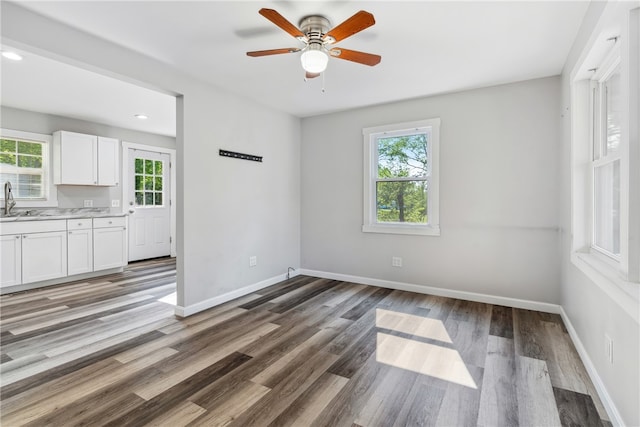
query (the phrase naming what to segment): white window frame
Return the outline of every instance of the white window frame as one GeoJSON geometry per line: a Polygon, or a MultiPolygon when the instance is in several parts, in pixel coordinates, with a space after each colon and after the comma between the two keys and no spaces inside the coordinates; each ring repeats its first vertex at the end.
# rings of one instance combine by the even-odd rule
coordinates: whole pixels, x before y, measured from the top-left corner
{"type": "Polygon", "coordinates": [[[598,246],[596,242],[596,207],[595,191],[596,187],[595,174],[597,168],[605,166],[622,160],[621,156],[622,146],[614,153],[607,152],[606,116],[607,112],[605,84],[611,76],[621,65],[621,56],[619,46],[616,45],[598,68],[591,80],[590,89],[591,99],[590,103],[591,137],[591,189],[592,211],[590,249],[597,256],[606,256],[601,260],[613,265],[620,262],[621,257],[620,253],[616,254],[598,246]]]}
{"type": "Polygon", "coordinates": [[[424,120],[364,128],[363,132],[364,154],[364,171],[363,180],[364,186],[363,219],[362,232],[394,234],[440,236],[439,215],[439,150],[440,118],[433,118],[424,120]],[[428,182],[428,204],[427,208],[428,220],[427,224],[409,223],[400,223],[378,222],[376,211],[376,186],[378,170],[378,164],[377,139],[382,136],[394,136],[406,134],[424,132],[425,130],[431,135],[428,142],[429,162],[428,172],[426,178],[428,182]]]}
{"type": "Polygon", "coordinates": [[[639,321],[637,306],[640,299],[640,124],[637,119],[640,115],[640,10],[621,3],[619,8],[612,4],[607,6],[597,30],[580,57],[570,75],[571,95],[571,262],[635,319],[639,321]],[[593,132],[600,132],[594,128],[593,93],[593,80],[602,79],[607,71],[612,69],[616,54],[620,56],[620,69],[622,104],[620,155],[620,257],[607,256],[593,248],[594,230],[593,196],[594,190],[593,165],[593,132]],[[612,38],[611,28],[618,26],[617,39],[612,38]]]}
{"type": "MultiPolygon", "coordinates": [[[[16,208],[31,207],[58,207],[57,190],[53,182],[52,158],[51,154],[52,142],[52,135],[8,129],[3,129],[0,129],[0,137],[10,139],[37,142],[42,143],[43,150],[42,154],[43,166],[43,179],[44,197],[36,199],[20,198],[13,196],[16,202],[16,208]]],[[[0,202],[4,203],[4,183],[3,181],[0,197],[0,202]]]]}

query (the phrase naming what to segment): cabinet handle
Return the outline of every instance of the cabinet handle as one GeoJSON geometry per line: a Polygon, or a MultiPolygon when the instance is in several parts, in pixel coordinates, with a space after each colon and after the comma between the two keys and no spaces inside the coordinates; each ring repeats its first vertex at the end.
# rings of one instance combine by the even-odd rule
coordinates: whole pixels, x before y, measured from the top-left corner
{"type": "Polygon", "coordinates": [[[26,235],[21,236],[24,238],[25,238],[29,237],[26,235]]]}
{"type": "Polygon", "coordinates": [[[72,231],[69,231],[68,234],[72,234],[72,231]]]}
{"type": "Polygon", "coordinates": [[[76,224],[79,226],[80,226],[83,224],[81,223],[76,224]]]}
{"type": "Polygon", "coordinates": [[[17,234],[16,239],[20,239],[21,237],[22,236],[18,235],[17,234]]]}
{"type": "Polygon", "coordinates": [[[112,221],[107,222],[110,224],[112,224],[112,221]]]}

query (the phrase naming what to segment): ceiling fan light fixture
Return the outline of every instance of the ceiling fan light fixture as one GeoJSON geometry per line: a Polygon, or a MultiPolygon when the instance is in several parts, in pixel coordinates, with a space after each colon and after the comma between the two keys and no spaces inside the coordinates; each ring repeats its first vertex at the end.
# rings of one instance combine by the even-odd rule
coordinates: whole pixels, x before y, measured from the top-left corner
{"type": "Polygon", "coordinates": [[[303,52],[301,56],[301,61],[303,69],[307,72],[312,73],[323,73],[327,67],[329,58],[328,54],[321,43],[310,43],[306,49],[303,52]]]}

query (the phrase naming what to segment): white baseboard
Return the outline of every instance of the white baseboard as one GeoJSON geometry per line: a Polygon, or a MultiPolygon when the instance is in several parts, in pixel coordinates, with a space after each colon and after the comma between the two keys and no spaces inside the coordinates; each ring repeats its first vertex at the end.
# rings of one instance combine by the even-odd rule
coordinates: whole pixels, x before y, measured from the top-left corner
{"type": "MultiPolygon", "coordinates": [[[[184,307],[176,305],[175,310],[175,315],[179,317],[186,317],[232,300],[257,291],[280,282],[286,280],[286,274],[282,274],[233,291],[184,307]]],[[[297,270],[291,274],[290,277],[294,277],[301,273],[297,270]]]]}
{"type": "Polygon", "coordinates": [[[559,314],[561,309],[559,305],[555,304],[505,297],[455,290],[413,284],[401,282],[383,280],[371,278],[304,269],[300,269],[300,274],[329,279],[376,286],[386,288],[419,293],[460,299],[524,309],[533,310],[550,313],[559,314]]]}
{"type": "Polygon", "coordinates": [[[577,351],[598,394],[610,418],[610,420],[614,426],[623,426],[625,425],[619,412],[599,375],[578,335],[568,316],[561,306],[560,314],[577,351]]]}

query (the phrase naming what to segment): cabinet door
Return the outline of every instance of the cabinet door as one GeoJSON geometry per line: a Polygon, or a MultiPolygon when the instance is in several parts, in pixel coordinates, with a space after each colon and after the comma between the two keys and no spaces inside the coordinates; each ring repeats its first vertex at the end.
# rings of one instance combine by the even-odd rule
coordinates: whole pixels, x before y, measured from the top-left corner
{"type": "Polygon", "coordinates": [[[98,228],[93,230],[94,252],[94,271],[96,271],[113,268],[122,267],[127,264],[126,247],[126,227],[112,227],[110,228],[98,228]]]}
{"type": "Polygon", "coordinates": [[[119,159],[118,140],[112,138],[98,137],[98,185],[109,186],[113,186],[118,185],[119,177],[119,159]]]}
{"type": "Polygon", "coordinates": [[[21,245],[21,235],[5,235],[0,237],[0,264],[1,268],[0,275],[0,287],[18,285],[22,283],[21,245]]]}
{"type": "Polygon", "coordinates": [[[67,233],[64,231],[51,232],[27,234],[22,234],[22,274],[23,284],[63,277],[67,275],[67,233]]]}
{"type": "Polygon", "coordinates": [[[98,177],[97,172],[97,136],[62,131],[60,134],[60,164],[55,166],[60,168],[60,181],[55,184],[88,185],[96,185],[98,177]]]}
{"type": "Polygon", "coordinates": [[[67,243],[68,249],[68,274],[69,276],[93,271],[93,233],[91,229],[81,229],[68,231],[67,243]]]}

